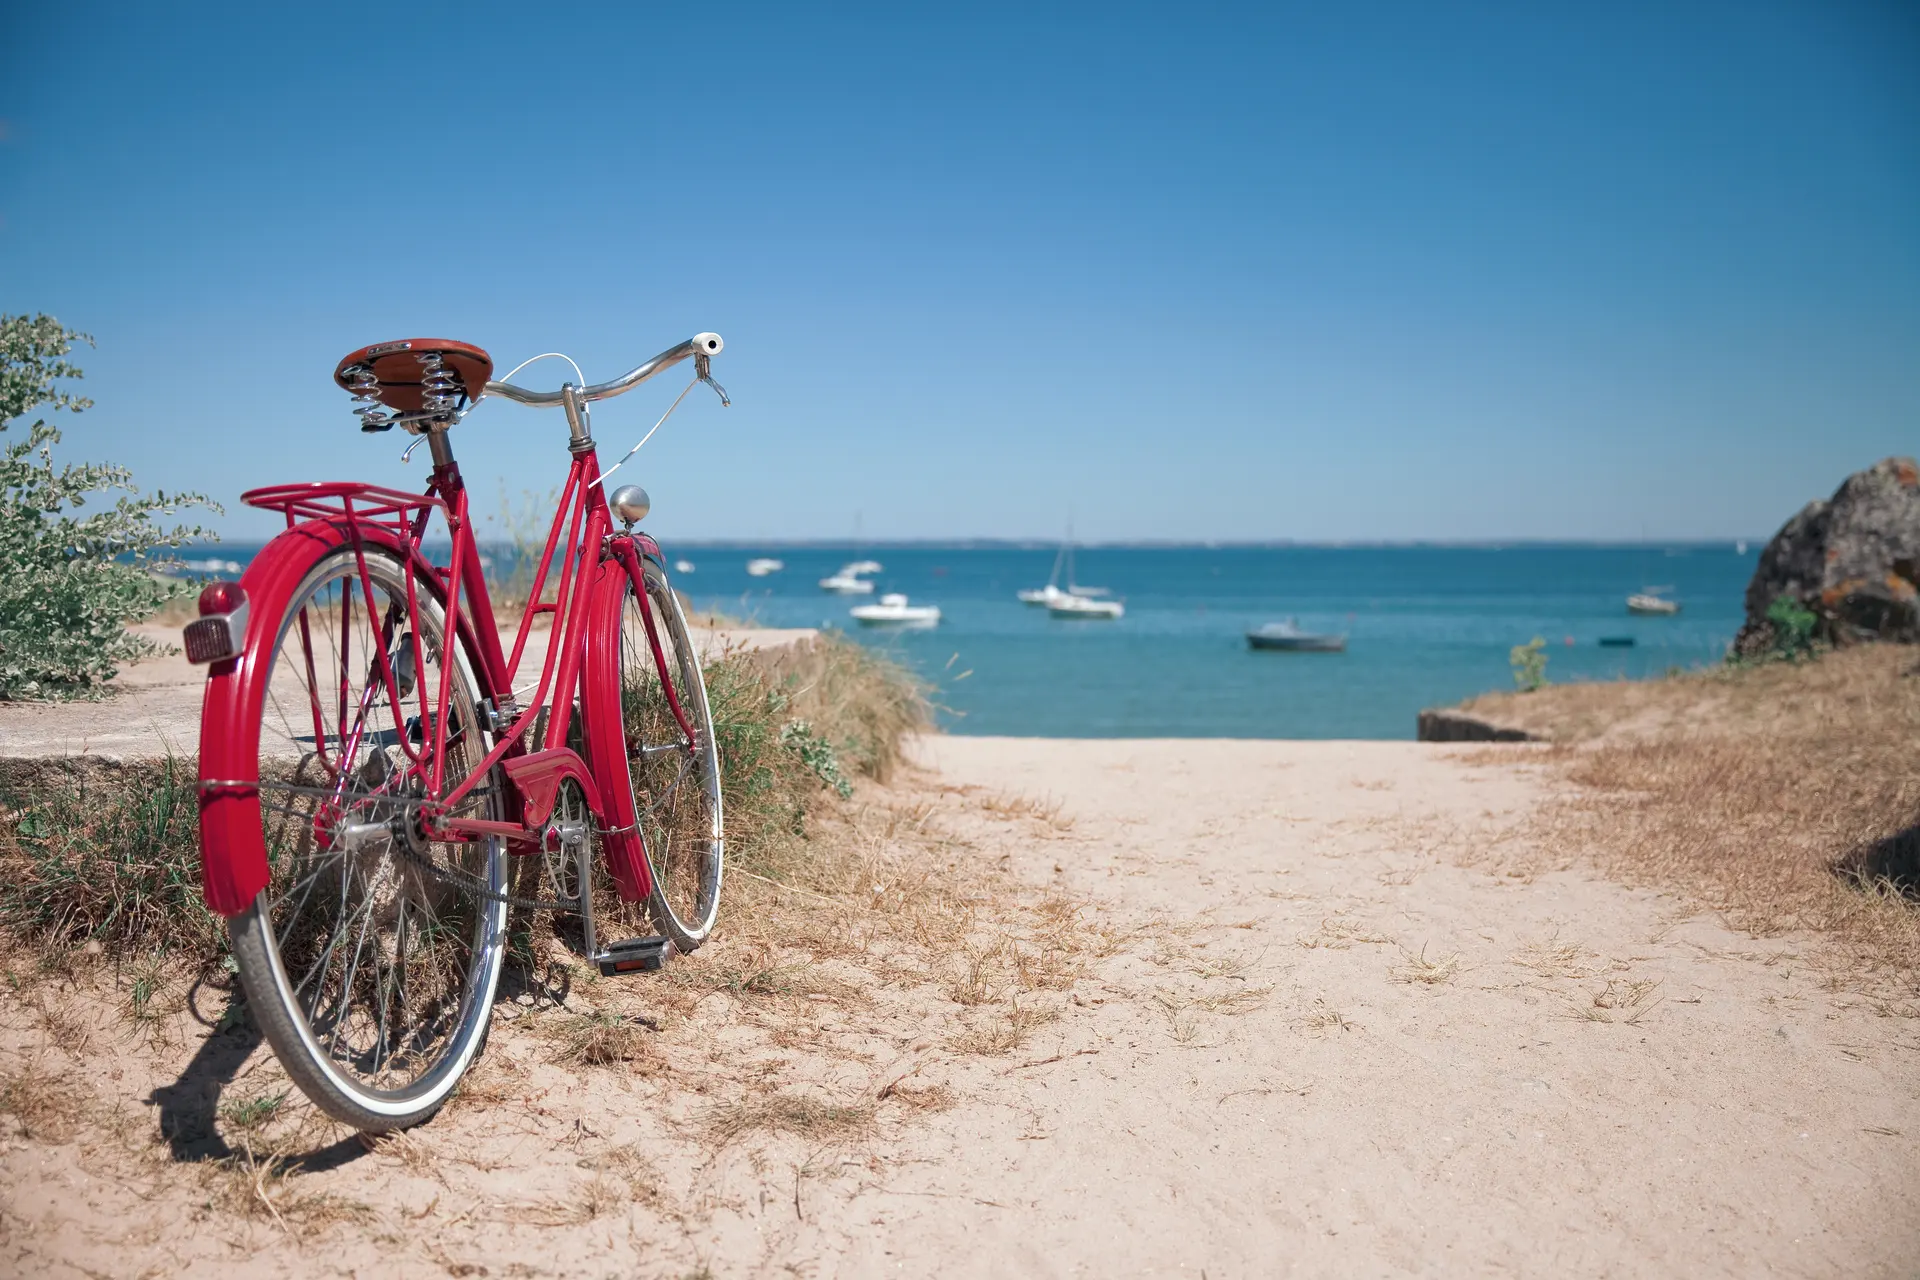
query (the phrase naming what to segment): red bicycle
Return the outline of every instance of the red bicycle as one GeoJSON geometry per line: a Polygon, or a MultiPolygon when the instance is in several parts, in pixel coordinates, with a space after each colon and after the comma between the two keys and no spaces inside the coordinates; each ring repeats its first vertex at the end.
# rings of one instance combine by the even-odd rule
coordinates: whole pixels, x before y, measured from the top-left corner
{"type": "Polygon", "coordinates": [[[251,1013],[294,1081],[328,1115],[368,1131],[421,1123],[442,1105],[482,1045],[508,946],[510,910],[547,910],[571,922],[569,938],[608,975],[660,967],[669,947],[690,952],[712,932],[725,864],[720,769],[700,664],[656,542],[632,527],[649,509],[644,489],[626,485],[608,503],[587,409],[684,360],[728,404],[708,365],[723,341],[704,332],[608,383],[540,393],[492,379],[492,360],[481,348],[446,340],[393,341],[353,352],[335,370],[367,432],[401,427],[428,443],[434,466],[424,495],[357,483],[295,484],[252,490],[242,500],[284,514],[287,526],[234,582],[208,585],[184,637],[189,660],[209,664],[199,756],[203,887],[208,907],[225,916],[251,1013]],[[487,396],[565,410],[572,462],[510,654],[504,649],[448,430],[487,396]],[[595,901],[642,904],[660,934],[602,946],[595,931],[595,901]],[[522,661],[545,641],[536,684],[515,686],[522,661]],[[425,539],[442,523],[449,540],[439,563],[425,539]]]}

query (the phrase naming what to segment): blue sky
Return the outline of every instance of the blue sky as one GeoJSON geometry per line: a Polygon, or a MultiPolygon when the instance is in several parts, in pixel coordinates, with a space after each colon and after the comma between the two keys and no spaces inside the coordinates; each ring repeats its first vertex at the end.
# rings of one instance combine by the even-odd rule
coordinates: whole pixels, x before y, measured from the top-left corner
{"type": "MultiPolygon", "coordinates": [[[[273,525],[234,500],[249,485],[316,477],[420,483],[397,435],[362,437],[328,374],[347,350],[389,337],[447,335],[487,346],[503,369],[539,351],[566,350],[599,380],[699,329],[721,331],[732,410],[693,396],[634,464],[668,538],[868,536],[1051,536],[1071,512],[1087,538],[1479,539],[1763,536],[1850,471],[1920,442],[1920,7],[1896,3],[1741,3],[1258,5],[689,6],[6,6],[0,26],[0,311],[48,311],[99,339],[84,360],[96,409],[68,423],[71,453],[129,463],[149,486],[203,488],[227,503],[229,536],[258,536],[273,525]]],[[[489,403],[458,428],[455,447],[480,498],[557,484],[567,460],[559,415],[489,403]]],[[[678,382],[604,406],[595,433],[623,453],[679,389],[678,382]]],[[[549,361],[527,372],[552,387],[564,367],[549,361]]]]}

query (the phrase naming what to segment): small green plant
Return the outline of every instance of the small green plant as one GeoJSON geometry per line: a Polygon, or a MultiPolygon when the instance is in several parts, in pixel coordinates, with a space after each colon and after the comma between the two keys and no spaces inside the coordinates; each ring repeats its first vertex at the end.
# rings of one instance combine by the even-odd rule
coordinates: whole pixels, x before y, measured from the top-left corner
{"type": "Polygon", "coordinates": [[[277,1116],[290,1095],[291,1090],[283,1090],[277,1093],[265,1093],[246,1098],[222,1100],[218,1109],[220,1118],[233,1128],[246,1133],[252,1133],[264,1127],[277,1116]]]}
{"type": "MultiPolygon", "coordinates": [[[[200,494],[140,494],[126,467],[89,463],[55,466],[51,451],[63,440],[61,431],[39,418],[0,451],[0,622],[0,700],[96,697],[121,665],[154,652],[156,645],[126,630],[126,621],[149,616],[168,602],[193,593],[192,583],[160,574],[171,565],[167,553],[190,539],[211,536],[198,527],[162,528],[154,519],[188,506],[220,510],[200,494]],[[104,492],[123,494],[88,516],[71,514],[104,492]]],[[[64,359],[76,341],[92,344],[88,335],[65,329],[53,317],[0,315],[0,432],[38,406],[79,413],[92,402],[56,387],[58,381],[81,378],[81,370],[64,359]]]]}
{"type": "Polygon", "coordinates": [[[1543,637],[1536,636],[1525,644],[1514,646],[1510,651],[1510,662],[1516,687],[1522,692],[1532,692],[1547,684],[1546,670],[1548,659],[1545,650],[1546,643],[1543,637]]]}
{"type": "Polygon", "coordinates": [[[794,720],[787,723],[781,730],[781,742],[796,751],[801,761],[826,785],[830,787],[843,799],[850,798],[853,790],[852,783],[843,775],[834,744],[816,732],[806,720],[794,720]]]}
{"type": "Polygon", "coordinates": [[[1773,651],[1776,656],[1791,661],[1812,657],[1817,649],[1815,635],[1820,617],[1789,594],[1780,594],[1768,607],[1766,617],[1772,628],[1773,651]]]}

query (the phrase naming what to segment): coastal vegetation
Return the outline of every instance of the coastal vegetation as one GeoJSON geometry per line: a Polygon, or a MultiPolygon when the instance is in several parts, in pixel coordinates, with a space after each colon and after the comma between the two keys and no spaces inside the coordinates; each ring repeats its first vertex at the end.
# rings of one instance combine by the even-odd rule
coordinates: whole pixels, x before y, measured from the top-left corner
{"type": "MultiPolygon", "coordinates": [[[[70,953],[165,955],[203,972],[217,967],[224,952],[224,931],[200,902],[195,768],[192,759],[166,758],[101,768],[34,767],[0,782],[0,933],[46,958],[70,959],[70,953]]],[[[737,651],[722,655],[706,670],[721,755],[731,860],[752,875],[793,881],[816,893],[837,879],[810,844],[811,830],[829,803],[852,796],[852,776],[884,780],[899,765],[905,735],[931,724],[923,686],[886,656],[832,636],[776,651],[737,651]]]]}
{"type": "MultiPolygon", "coordinates": [[[[41,417],[0,448],[0,605],[0,700],[99,697],[119,667],[155,652],[154,642],[128,631],[127,621],[145,618],[193,591],[187,582],[163,575],[172,551],[187,541],[211,537],[205,529],[159,523],[186,508],[219,509],[201,494],[140,491],[127,467],[94,463],[56,464],[53,454],[64,433],[41,417]],[[91,501],[98,509],[80,514],[91,501]]],[[[37,408],[80,414],[93,403],[62,386],[83,376],[80,368],[66,359],[76,344],[93,340],[48,316],[0,315],[0,433],[37,408]]]]}
{"type": "MultiPolygon", "coordinates": [[[[1462,711],[1551,742],[1544,758],[1576,791],[1538,816],[1533,833],[1542,849],[1559,860],[1588,859],[1627,882],[1679,890],[1757,936],[1809,930],[1829,938],[1846,982],[1886,980],[1908,992],[1920,970],[1920,772],[1914,769],[1914,745],[1920,741],[1920,660],[1909,646],[1868,644],[1809,657],[1806,647],[1786,650],[1796,661],[1741,661],[1656,681],[1578,683],[1474,699],[1462,711]]],[[[1520,758],[1538,761],[1537,747],[1520,758]]]]}

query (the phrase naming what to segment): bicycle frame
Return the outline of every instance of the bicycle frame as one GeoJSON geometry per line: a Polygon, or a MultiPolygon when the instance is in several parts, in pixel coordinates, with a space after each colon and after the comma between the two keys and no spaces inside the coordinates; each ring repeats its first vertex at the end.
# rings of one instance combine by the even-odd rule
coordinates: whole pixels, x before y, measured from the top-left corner
{"type": "MultiPolygon", "coordinates": [[[[536,851],[564,780],[577,783],[601,828],[608,867],[624,900],[641,901],[652,888],[638,826],[616,827],[595,777],[624,769],[617,651],[613,654],[614,686],[588,668],[589,640],[611,623],[617,647],[625,583],[640,583],[642,556],[661,561],[658,545],[643,532],[614,532],[594,443],[587,431],[584,400],[617,394],[695,350],[691,339],[617,381],[581,392],[533,393],[494,382],[487,389],[528,404],[564,403],[573,433],[570,467],[511,652],[505,651],[470,520],[467,490],[443,430],[428,435],[435,464],[423,496],[357,483],[295,484],[248,491],[242,501],[284,513],[288,527],[248,567],[239,584],[252,605],[241,655],[210,666],[202,724],[241,726],[201,741],[203,888],[209,908],[228,916],[244,910],[269,881],[267,861],[235,853],[250,847],[239,835],[260,830],[258,717],[228,713],[260,704],[275,636],[265,633],[283,617],[315,555],[349,548],[355,555],[357,592],[372,617],[375,601],[366,554],[378,546],[404,563],[407,604],[416,613],[421,591],[431,592],[446,614],[437,690],[416,679],[410,704],[393,669],[391,626],[371,656],[378,676],[349,716],[347,654],[341,654],[338,759],[329,760],[319,681],[304,609],[299,621],[316,733],[316,758],[329,777],[348,777],[374,692],[384,693],[398,721],[412,708],[433,744],[397,742],[429,799],[420,807],[424,835],[435,841],[503,840],[512,854],[536,851]],[[495,739],[464,779],[443,778],[455,662],[448,660],[458,636],[463,640],[495,739]],[[448,815],[498,764],[506,779],[508,822],[448,815]],[[551,616],[550,638],[536,689],[522,707],[512,691],[537,618],[551,616]],[[445,519],[451,543],[447,565],[434,565],[422,545],[435,512],[445,519]],[[585,756],[566,745],[579,695],[585,756]],[[545,742],[562,744],[529,751],[529,739],[545,710],[545,742]],[[554,600],[541,600],[558,564],[554,600]]],[[[636,591],[648,642],[672,711],[691,744],[699,739],[676,695],[647,592],[636,591]]],[[[427,671],[422,636],[411,630],[413,671],[427,671]]]]}

